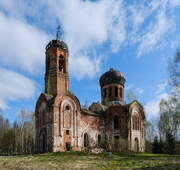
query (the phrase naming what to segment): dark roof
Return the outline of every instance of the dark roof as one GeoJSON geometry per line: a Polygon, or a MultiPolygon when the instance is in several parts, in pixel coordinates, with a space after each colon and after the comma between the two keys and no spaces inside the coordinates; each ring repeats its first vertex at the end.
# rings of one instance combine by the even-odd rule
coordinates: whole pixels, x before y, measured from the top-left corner
{"type": "Polygon", "coordinates": [[[68,52],[68,47],[66,43],[62,41],[57,40],[54,40],[50,41],[46,47],[46,51],[50,48],[55,47],[62,48],[60,49],[64,50],[68,52]]]}
{"type": "Polygon", "coordinates": [[[51,100],[53,97],[53,96],[46,93],[43,93],[46,98],[47,101],[51,100]]]}
{"type": "Polygon", "coordinates": [[[103,74],[100,78],[99,82],[101,87],[105,86],[103,85],[114,84],[120,84],[124,86],[125,80],[125,78],[123,74],[119,71],[112,68],[111,69],[103,74]]]}
{"type": "Polygon", "coordinates": [[[81,112],[82,113],[86,114],[87,115],[92,116],[101,117],[102,115],[98,113],[95,113],[91,111],[86,109],[82,109],[81,112]]]}
{"type": "Polygon", "coordinates": [[[48,107],[52,106],[52,105],[54,101],[54,97],[53,96],[46,93],[44,93],[44,95],[46,98],[48,105],[48,107]]]}
{"type": "Polygon", "coordinates": [[[108,107],[99,103],[94,102],[89,106],[89,110],[94,113],[98,113],[99,114],[104,112],[107,108],[108,107]]]}

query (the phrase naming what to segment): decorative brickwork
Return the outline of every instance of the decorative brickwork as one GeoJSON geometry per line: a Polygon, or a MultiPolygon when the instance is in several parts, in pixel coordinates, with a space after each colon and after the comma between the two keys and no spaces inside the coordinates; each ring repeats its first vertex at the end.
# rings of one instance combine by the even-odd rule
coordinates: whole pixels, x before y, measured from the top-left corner
{"type": "Polygon", "coordinates": [[[100,141],[105,140],[112,145],[114,151],[118,151],[119,141],[121,139],[127,140],[129,150],[138,152],[141,151],[143,152],[145,147],[144,138],[144,126],[143,122],[145,118],[144,116],[143,107],[136,101],[133,102],[127,105],[124,101],[124,88],[125,78],[123,74],[116,70],[112,69],[104,74],[100,79],[101,92],[102,100],[102,104],[98,103],[94,103],[87,109],[82,109],[79,101],[76,96],[72,94],[69,90],[68,56],[68,47],[63,41],[53,40],[46,46],[46,61],[45,84],[45,93],[41,94],[36,104],[35,114],[36,134],[36,152],[53,152],[71,150],[82,150],[87,147],[94,147],[98,145],[100,141]]]}

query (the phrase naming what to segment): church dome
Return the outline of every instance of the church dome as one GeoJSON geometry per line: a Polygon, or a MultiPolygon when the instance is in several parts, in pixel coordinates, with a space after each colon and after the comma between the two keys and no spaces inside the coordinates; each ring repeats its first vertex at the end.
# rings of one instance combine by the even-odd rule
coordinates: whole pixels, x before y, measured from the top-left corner
{"type": "Polygon", "coordinates": [[[62,41],[58,40],[53,40],[51,41],[50,41],[46,47],[46,52],[49,48],[56,47],[61,48],[63,50],[68,51],[68,47],[66,43],[62,41]]]}
{"type": "Polygon", "coordinates": [[[123,74],[124,73],[122,73],[119,71],[112,68],[111,69],[103,74],[100,78],[99,82],[101,87],[102,87],[109,84],[121,84],[123,87],[125,82],[125,78],[123,74]]]}

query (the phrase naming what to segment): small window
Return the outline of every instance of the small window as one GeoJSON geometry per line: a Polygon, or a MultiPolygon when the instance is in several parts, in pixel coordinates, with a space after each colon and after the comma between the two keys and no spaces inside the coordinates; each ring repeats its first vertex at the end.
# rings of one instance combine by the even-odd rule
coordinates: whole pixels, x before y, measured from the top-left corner
{"type": "Polygon", "coordinates": [[[69,130],[66,130],[66,134],[68,135],[69,134],[69,130]]]}
{"type": "Polygon", "coordinates": [[[115,87],[115,97],[118,97],[118,87],[115,87]]]}
{"type": "Polygon", "coordinates": [[[70,110],[70,106],[68,104],[66,107],[66,110],[70,110]]]}
{"type": "Polygon", "coordinates": [[[122,91],[122,87],[120,87],[120,95],[121,99],[123,96],[122,91]]]}

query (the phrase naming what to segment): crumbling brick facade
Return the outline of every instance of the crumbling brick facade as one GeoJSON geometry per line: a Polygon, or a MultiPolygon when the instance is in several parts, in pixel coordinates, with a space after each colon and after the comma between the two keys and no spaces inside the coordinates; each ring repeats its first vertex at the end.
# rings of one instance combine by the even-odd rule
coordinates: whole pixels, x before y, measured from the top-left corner
{"type": "Polygon", "coordinates": [[[68,55],[68,47],[63,41],[53,40],[46,46],[46,62],[45,85],[45,93],[41,94],[36,104],[35,114],[36,134],[36,152],[53,152],[71,150],[75,150],[80,151],[87,147],[96,147],[101,140],[105,140],[113,145],[115,152],[117,147],[116,144],[118,140],[123,139],[127,140],[129,150],[136,151],[144,151],[145,146],[144,139],[144,116],[143,107],[136,101],[129,104],[125,104],[124,99],[124,89],[125,77],[118,70],[111,69],[100,77],[100,81],[102,101],[102,104],[98,103],[94,103],[88,108],[82,109],[79,101],[76,96],[69,91],[68,55]]]}

